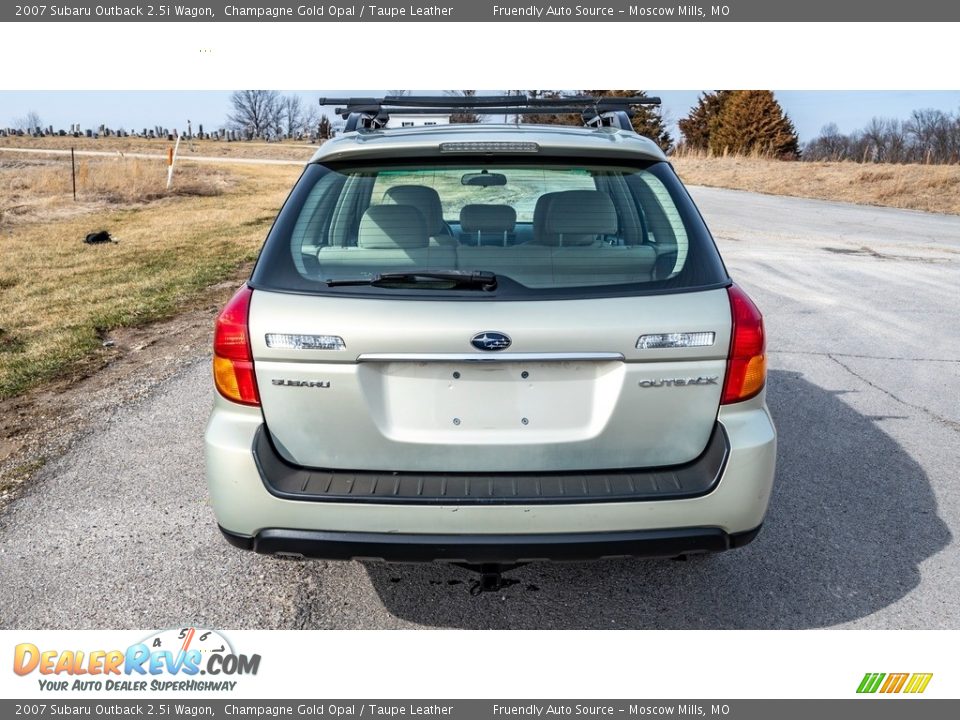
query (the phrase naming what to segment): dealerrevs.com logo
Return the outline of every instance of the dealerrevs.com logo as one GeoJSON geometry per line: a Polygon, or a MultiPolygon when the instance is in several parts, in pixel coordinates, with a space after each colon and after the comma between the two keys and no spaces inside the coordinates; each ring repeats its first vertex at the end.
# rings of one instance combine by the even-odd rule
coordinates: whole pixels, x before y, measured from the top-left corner
{"type": "Polygon", "coordinates": [[[231,643],[218,631],[190,627],[164,630],[150,635],[122,650],[46,649],[31,643],[21,643],[15,646],[13,669],[16,674],[24,677],[36,674],[40,689],[46,691],[93,691],[134,692],[150,690],[189,691],[233,691],[237,684],[236,677],[257,675],[261,659],[259,654],[246,655],[235,652],[231,643]]]}

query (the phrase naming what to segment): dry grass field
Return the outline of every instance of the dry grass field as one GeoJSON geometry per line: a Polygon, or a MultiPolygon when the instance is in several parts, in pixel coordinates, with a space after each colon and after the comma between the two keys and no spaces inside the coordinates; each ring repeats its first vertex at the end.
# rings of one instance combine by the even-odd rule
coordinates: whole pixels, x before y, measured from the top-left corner
{"type": "Polygon", "coordinates": [[[182,164],[177,169],[173,190],[166,192],[166,166],[161,162],[126,159],[88,159],[78,164],[78,202],[73,202],[68,165],[60,159],[35,161],[0,153],[0,317],[0,398],[10,397],[50,379],[72,373],[83,374],[96,360],[108,333],[115,328],[141,325],[187,310],[206,288],[233,275],[241,264],[253,260],[272,221],[301,169],[295,166],[241,165],[219,166],[182,164]],[[106,229],[116,242],[89,246],[82,241],[88,233],[106,229]]]}
{"type": "Polygon", "coordinates": [[[865,204],[943,213],[960,214],[960,165],[923,165],[861,164],[849,162],[787,162],[758,158],[681,156],[670,158],[685,184],[737,189],[763,193],[865,204]]]}
{"type": "Polygon", "coordinates": [[[99,211],[126,204],[141,204],[173,196],[215,196],[223,194],[232,186],[231,176],[217,167],[204,167],[186,163],[177,168],[175,185],[168,191],[166,187],[166,169],[162,161],[124,158],[78,158],[76,178],[77,202],[73,202],[70,158],[50,159],[44,156],[16,155],[0,152],[0,228],[39,222],[49,222],[56,219],[99,211]]]}

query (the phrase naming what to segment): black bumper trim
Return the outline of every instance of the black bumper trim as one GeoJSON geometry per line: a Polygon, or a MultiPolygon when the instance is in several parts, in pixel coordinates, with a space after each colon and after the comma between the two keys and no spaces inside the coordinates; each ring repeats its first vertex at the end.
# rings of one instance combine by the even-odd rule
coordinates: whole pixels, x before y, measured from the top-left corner
{"type": "Polygon", "coordinates": [[[627,557],[670,557],[703,552],[716,552],[744,546],[753,540],[761,528],[731,535],[721,529],[708,527],[592,533],[482,535],[444,535],[313,531],[285,529],[263,529],[254,536],[237,535],[220,527],[224,535],[233,546],[263,554],[275,554],[334,560],[366,559],[402,562],[516,563],[542,560],[579,561],[627,557]]]}
{"type": "Polygon", "coordinates": [[[292,464],[279,455],[265,426],[258,428],[253,441],[253,456],[265,488],[275,497],[301,501],[423,505],[449,505],[560,504],[673,500],[700,497],[713,491],[722,476],[729,456],[729,441],[722,425],[716,422],[706,446],[699,457],[689,462],[668,467],[562,472],[450,473],[367,471],[309,468],[292,464]]]}

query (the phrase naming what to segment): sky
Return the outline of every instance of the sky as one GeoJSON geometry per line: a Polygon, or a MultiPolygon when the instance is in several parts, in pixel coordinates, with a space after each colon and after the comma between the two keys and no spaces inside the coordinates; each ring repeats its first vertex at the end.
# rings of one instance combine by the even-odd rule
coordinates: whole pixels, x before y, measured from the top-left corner
{"type": "MultiPolygon", "coordinates": [[[[31,111],[38,113],[44,125],[67,129],[72,123],[80,123],[82,128],[96,128],[102,124],[112,128],[137,129],[158,125],[185,131],[187,119],[191,120],[195,132],[201,123],[208,130],[223,126],[230,111],[230,91],[0,91],[0,127],[14,126],[16,120],[31,111]]],[[[930,108],[956,113],[960,111],[960,91],[776,91],[776,96],[797,128],[801,141],[805,142],[817,136],[824,125],[834,122],[843,133],[862,128],[873,117],[906,119],[912,110],[930,108]]],[[[674,136],[678,136],[676,122],[685,116],[696,102],[700,91],[649,90],[648,94],[662,97],[664,115],[674,136]]],[[[312,105],[321,96],[379,96],[390,91],[388,90],[295,91],[312,105]]],[[[436,91],[413,90],[420,94],[440,94],[436,91]]]]}

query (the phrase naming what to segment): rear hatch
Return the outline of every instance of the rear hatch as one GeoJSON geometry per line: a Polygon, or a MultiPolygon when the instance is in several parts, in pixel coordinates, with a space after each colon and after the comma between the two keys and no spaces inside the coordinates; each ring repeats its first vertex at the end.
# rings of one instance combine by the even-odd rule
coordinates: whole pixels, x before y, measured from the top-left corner
{"type": "Polygon", "coordinates": [[[716,421],[730,340],[731,314],[726,289],[661,295],[542,301],[476,302],[323,296],[257,290],[253,294],[249,319],[257,380],[267,429],[280,456],[293,463],[307,467],[387,471],[456,472],[565,471],[668,466],[690,461],[704,450],[716,421]],[[699,347],[637,349],[640,335],[714,332],[713,344],[699,347]],[[344,349],[268,348],[267,335],[307,335],[341,337],[344,349]],[[509,337],[510,347],[493,351],[477,349],[470,340],[495,333],[509,337]]]}
{"type": "Polygon", "coordinates": [[[589,158],[551,154],[584,151],[563,145],[546,152],[551,135],[499,129],[498,142],[464,146],[427,140],[372,133],[370,143],[382,145],[380,157],[309,165],[274,224],[251,279],[250,333],[264,417],[273,445],[284,459],[305,467],[406,472],[539,472],[658,467],[688,462],[703,452],[716,422],[731,334],[729,279],[701,217],[669,165],[632,147],[646,147],[636,135],[586,131],[580,139],[591,148],[589,158]],[[706,345],[637,348],[640,335],[713,334],[706,345]],[[287,337],[268,343],[266,336],[316,336],[300,342],[287,337]],[[415,153],[405,159],[382,157],[391,146],[394,154],[415,153]]]}

